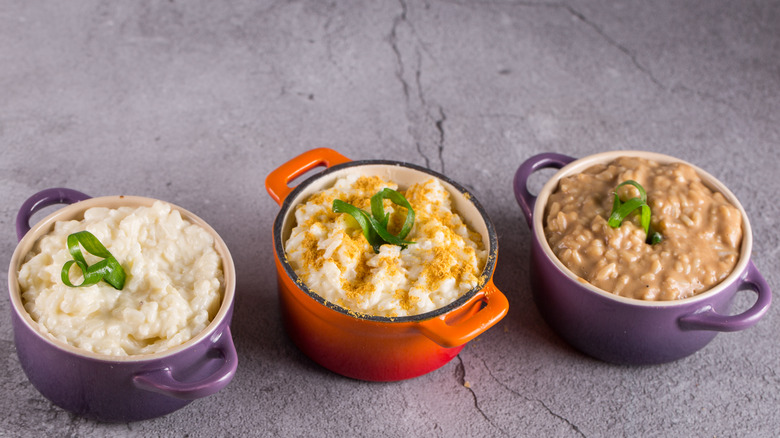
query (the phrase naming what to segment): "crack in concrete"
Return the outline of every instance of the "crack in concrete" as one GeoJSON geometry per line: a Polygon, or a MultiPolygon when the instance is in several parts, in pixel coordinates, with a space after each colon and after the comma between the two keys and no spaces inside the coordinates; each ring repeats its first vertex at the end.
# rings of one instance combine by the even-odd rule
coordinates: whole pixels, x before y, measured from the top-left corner
{"type": "MultiPolygon", "coordinates": [[[[610,36],[599,26],[573,7],[566,3],[556,2],[514,2],[510,5],[515,6],[541,8],[552,8],[565,10],[570,14],[592,29],[603,39],[628,57],[636,68],[647,76],[655,85],[664,90],[669,89],[657,79],[650,70],[639,61],[633,52],[610,36]]],[[[495,2],[477,2],[482,4],[486,3],[490,4],[495,2]]],[[[497,2],[503,5],[507,3],[497,2]]],[[[458,5],[463,3],[455,2],[458,5]]]]}
{"type": "MultiPolygon", "coordinates": [[[[419,50],[416,50],[417,67],[415,70],[415,83],[417,90],[417,95],[422,107],[425,111],[425,114],[428,119],[432,120],[438,134],[438,137],[435,142],[438,157],[440,164],[440,172],[445,174],[444,152],[444,144],[445,138],[444,123],[446,120],[446,115],[441,105],[436,105],[436,109],[438,113],[438,117],[434,117],[430,110],[431,105],[427,102],[421,80],[422,74],[422,70],[420,66],[422,65],[422,56],[419,50]]],[[[430,163],[427,157],[420,150],[420,152],[426,159],[427,167],[430,167],[430,163]]]]}
{"type": "Polygon", "coordinates": [[[653,74],[649,69],[639,62],[636,55],[626,47],[611,37],[602,29],[598,25],[591,21],[583,14],[567,4],[560,5],[572,15],[590,27],[600,36],[611,45],[626,55],[637,69],[643,73],[657,86],[662,89],[667,90],[667,87],[662,84],[653,74]]]}
{"type": "Polygon", "coordinates": [[[531,403],[538,403],[552,416],[562,421],[567,425],[575,432],[582,437],[587,437],[578,426],[563,416],[555,412],[550,408],[547,405],[542,399],[534,399],[518,392],[505,384],[495,376],[482,358],[477,358],[480,360],[487,371],[489,376],[499,385],[509,392],[531,403]]]}
{"type": "Polygon", "coordinates": [[[399,0],[401,7],[401,13],[394,18],[389,38],[390,45],[396,59],[396,77],[401,83],[404,96],[408,105],[409,97],[409,86],[404,78],[405,68],[403,58],[400,50],[398,46],[398,37],[397,30],[401,23],[406,22],[407,6],[404,0],[399,0]]]}
{"type": "Polygon", "coordinates": [[[458,361],[458,365],[456,367],[456,375],[458,379],[459,384],[468,390],[471,394],[473,399],[474,407],[485,420],[492,426],[507,436],[510,435],[505,431],[496,425],[485,413],[480,407],[478,398],[475,392],[471,387],[466,385],[465,374],[465,368],[464,363],[462,358],[459,354],[457,357],[458,361]]]}
{"type": "Polygon", "coordinates": [[[547,406],[545,402],[541,400],[534,400],[543,406],[548,413],[562,421],[566,424],[575,432],[582,437],[586,437],[586,435],[579,429],[577,425],[576,425],[566,418],[556,413],[551,409],[547,406]]]}
{"type": "MultiPolygon", "coordinates": [[[[640,62],[637,54],[626,46],[611,36],[600,26],[574,7],[564,2],[537,2],[521,1],[517,2],[485,1],[477,1],[465,2],[449,0],[440,0],[440,2],[464,6],[479,5],[500,5],[524,7],[558,9],[563,10],[590,28],[606,42],[628,57],[634,67],[642,73],[655,85],[662,90],[672,93],[681,92],[688,93],[703,100],[711,101],[724,106],[738,114],[739,110],[734,104],[711,93],[695,89],[683,84],[679,84],[672,86],[663,83],[652,71],[649,67],[640,62]]],[[[404,0],[399,0],[405,7],[404,0]]]]}
{"type": "Polygon", "coordinates": [[[422,144],[421,146],[420,142],[416,142],[415,144],[418,152],[421,156],[423,159],[425,163],[425,167],[430,169],[430,162],[429,158],[425,154],[422,149],[422,144]]]}
{"type": "Polygon", "coordinates": [[[438,106],[439,118],[435,121],[435,125],[439,135],[437,147],[438,147],[438,154],[439,160],[441,164],[441,170],[440,170],[442,174],[446,173],[445,170],[444,154],[445,138],[444,123],[447,119],[446,115],[442,106],[440,105],[438,106]]]}
{"type": "Polygon", "coordinates": [[[401,11],[393,20],[388,40],[395,59],[396,68],[395,75],[400,83],[406,107],[406,114],[410,124],[410,134],[414,140],[417,151],[425,163],[425,167],[431,168],[432,154],[425,151],[427,144],[433,143],[436,149],[436,156],[439,162],[439,171],[445,172],[444,153],[445,140],[446,138],[444,124],[447,119],[445,111],[441,105],[432,105],[427,100],[422,83],[422,52],[428,53],[424,44],[418,37],[413,25],[408,18],[408,7],[405,0],[399,0],[401,11]],[[415,59],[413,71],[413,79],[407,76],[412,74],[409,63],[405,58],[401,45],[399,29],[404,24],[416,39],[414,50],[415,59]]]}
{"type": "Polygon", "coordinates": [[[694,89],[683,84],[670,87],[661,82],[652,72],[649,68],[642,64],[637,58],[636,54],[610,36],[600,27],[595,23],[590,20],[582,13],[567,4],[550,4],[550,6],[561,7],[565,9],[572,15],[591,28],[606,41],[611,45],[626,55],[637,69],[643,73],[657,86],[663,90],[673,93],[678,91],[687,92],[704,100],[708,100],[724,106],[737,113],[738,111],[733,104],[710,93],[694,89]]]}

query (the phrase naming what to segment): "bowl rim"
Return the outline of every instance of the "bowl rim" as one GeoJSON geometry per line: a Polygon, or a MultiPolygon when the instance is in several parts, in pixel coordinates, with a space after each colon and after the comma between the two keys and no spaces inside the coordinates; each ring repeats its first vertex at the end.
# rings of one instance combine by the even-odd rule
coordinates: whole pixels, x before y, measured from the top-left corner
{"type": "Polygon", "coordinates": [[[170,202],[144,196],[112,195],[91,198],[66,205],[49,214],[34,225],[30,229],[18,243],[14,251],[9,264],[8,279],[9,293],[12,309],[25,328],[53,347],[67,353],[101,362],[114,363],[132,363],[145,362],[168,358],[196,346],[209,338],[214,342],[222,336],[230,323],[235,295],[236,281],[235,266],[229,250],[221,236],[204,220],[190,211],[170,202]],[[117,356],[93,352],[72,345],[40,331],[38,323],[34,321],[24,307],[21,296],[21,288],[18,281],[18,273],[25,256],[30,253],[37,241],[52,230],[55,223],[59,220],[83,219],[84,212],[90,208],[112,206],[107,208],[130,207],[147,207],[159,201],[168,204],[186,220],[203,228],[214,238],[214,245],[222,263],[223,278],[222,299],[218,312],[207,326],[202,331],[183,343],[159,352],[121,356],[117,356]]]}
{"type": "Polygon", "coordinates": [[[459,308],[467,303],[491,282],[496,265],[498,250],[498,240],[496,230],[486,211],[473,194],[460,184],[438,172],[412,163],[390,160],[378,159],[374,160],[354,160],[332,166],[304,180],[286,196],[274,221],[273,230],[274,252],[285,273],[302,292],[325,308],[359,320],[381,323],[414,323],[438,317],[459,308]],[[475,207],[485,225],[488,236],[488,254],[478,284],[473,288],[445,306],[421,314],[393,317],[372,315],[348,309],[331,302],[310,289],[295,272],[287,259],[282,240],[283,226],[288,215],[294,214],[295,200],[304,190],[321,179],[337,172],[345,172],[352,168],[364,166],[388,166],[403,167],[426,174],[440,180],[451,196],[455,196],[454,189],[475,207]]]}
{"type": "Polygon", "coordinates": [[[712,175],[699,167],[680,158],[660,153],[638,150],[616,150],[593,154],[575,160],[561,168],[545,183],[536,198],[532,219],[532,233],[545,255],[561,274],[567,277],[577,285],[590,292],[613,301],[625,304],[653,308],[663,308],[684,306],[701,302],[726,290],[740,278],[748,267],[752,249],[752,229],[747,214],[738,199],[725,185],[712,175]],[[705,186],[720,193],[739,210],[742,218],[743,233],[739,259],[729,275],[713,287],[699,294],[684,299],[651,301],[620,296],[597,287],[573,273],[553,252],[544,234],[543,222],[549,196],[557,187],[560,180],[564,177],[580,173],[593,165],[606,163],[623,156],[639,157],[662,163],[683,163],[692,167],[700,177],[705,186]]]}

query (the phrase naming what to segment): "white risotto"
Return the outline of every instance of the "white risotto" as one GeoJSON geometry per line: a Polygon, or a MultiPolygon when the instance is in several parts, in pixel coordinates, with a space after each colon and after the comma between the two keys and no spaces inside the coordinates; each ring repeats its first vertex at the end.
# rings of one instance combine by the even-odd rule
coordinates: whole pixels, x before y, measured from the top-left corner
{"type": "MultiPolygon", "coordinates": [[[[330,188],[311,196],[306,202],[297,206],[295,211],[296,225],[285,245],[287,261],[309,289],[331,302],[353,311],[369,315],[395,317],[422,314],[447,305],[478,285],[487,257],[480,235],[469,228],[452,208],[450,195],[438,180],[433,178],[422,184],[416,184],[405,190],[399,190],[397,184],[375,177],[349,175],[340,179],[330,188]],[[370,213],[370,198],[384,187],[398,190],[406,197],[416,213],[415,225],[404,240],[416,242],[404,248],[385,243],[376,254],[351,215],[332,212],[333,200],[338,199],[370,213]]],[[[385,200],[385,211],[390,214],[389,231],[396,235],[406,217],[406,209],[385,200]]]]}
{"type": "MultiPolygon", "coordinates": [[[[119,356],[156,353],[184,343],[206,328],[219,309],[221,302],[223,276],[220,258],[215,249],[213,237],[200,226],[190,223],[168,204],[159,201],[150,207],[91,208],[85,211],[83,221],[61,221],[56,223],[53,231],[40,239],[18,273],[24,307],[43,333],[82,349],[101,354],[119,356]],[[83,230],[91,232],[112,254],[125,269],[127,277],[123,290],[117,290],[103,281],[87,287],[68,287],[60,279],[63,264],[72,259],[66,244],[67,236],[83,230]]],[[[73,284],[81,284],[80,271],[73,267],[70,273],[73,284]]],[[[83,251],[88,263],[92,264],[98,259],[83,251]]]]}

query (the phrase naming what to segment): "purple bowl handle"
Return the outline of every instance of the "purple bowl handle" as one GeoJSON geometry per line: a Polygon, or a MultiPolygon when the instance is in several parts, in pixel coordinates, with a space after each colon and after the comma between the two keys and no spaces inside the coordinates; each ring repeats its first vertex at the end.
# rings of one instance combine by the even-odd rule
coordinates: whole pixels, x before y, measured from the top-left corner
{"type": "MultiPolygon", "coordinates": [[[[169,367],[139,373],[133,377],[133,382],[138,388],[180,399],[193,400],[211,395],[216,393],[228,385],[234,376],[237,368],[237,355],[229,327],[226,327],[219,340],[214,344],[213,349],[221,355],[223,363],[220,368],[209,376],[200,380],[192,382],[182,382],[175,379],[169,367]]],[[[209,351],[209,355],[213,352],[209,351]]]]}
{"type": "Polygon", "coordinates": [[[514,180],[514,190],[517,201],[523,211],[527,222],[530,228],[532,228],[533,216],[533,209],[537,197],[530,193],[527,187],[527,183],[530,176],[536,171],[545,168],[561,168],[575,160],[575,158],[560,154],[552,153],[543,153],[531,157],[521,164],[516,173],[514,180]]]}
{"type": "Polygon", "coordinates": [[[30,220],[33,214],[48,206],[58,204],[70,204],[91,198],[90,196],[78,191],[66,188],[49,188],[41,191],[33,195],[23,203],[17,215],[16,224],[17,238],[21,241],[25,234],[31,229],[30,220]]]}
{"type": "Polygon", "coordinates": [[[738,290],[747,289],[753,291],[759,296],[751,308],[740,314],[731,316],[719,314],[713,310],[711,306],[707,306],[695,313],[683,316],[678,320],[681,328],[685,330],[707,330],[729,332],[742,330],[752,326],[758,322],[768,310],[771,303],[772,294],[768,284],[751,261],[748,265],[747,273],[741,280],[738,290]]]}

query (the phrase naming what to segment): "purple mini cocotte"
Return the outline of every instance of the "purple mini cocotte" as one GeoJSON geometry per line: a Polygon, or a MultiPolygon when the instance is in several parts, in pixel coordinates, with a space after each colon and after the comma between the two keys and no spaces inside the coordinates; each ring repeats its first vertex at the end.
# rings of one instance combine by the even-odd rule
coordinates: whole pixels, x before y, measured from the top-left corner
{"type": "Polygon", "coordinates": [[[57,220],[83,219],[83,212],[90,207],[148,206],[156,201],[149,198],[122,196],[94,198],[70,189],[57,188],[42,191],[29,198],[22,206],[17,217],[17,232],[20,242],[13,255],[9,269],[9,290],[12,306],[12,319],[15,345],[22,368],[35,388],[54,404],[78,415],[102,421],[125,422],[153,418],[175,411],[195,399],[214,394],[229,384],[237,369],[237,356],[230,329],[235,289],[235,269],[228,249],[214,230],[194,214],[175,206],[184,218],[204,228],[214,237],[216,249],[221,258],[224,277],[224,288],[221,306],[217,314],[205,330],[183,344],[160,353],[121,357],[102,355],[79,349],[41,334],[22,304],[18,281],[19,268],[37,240],[50,231],[57,220]],[[31,228],[29,224],[31,216],[42,208],[56,204],[71,204],[51,214],[31,228]]]}
{"type": "Polygon", "coordinates": [[[714,338],[718,332],[742,330],[756,324],[767,311],[771,302],[771,289],[750,260],[752,241],[751,227],[744,210],[736,198],[723,184],[696,166],[692,166],[709,187],[720,192],[741,211],[743,222],[743,239],[740,257],[732,273],[722,282],[711,289],[693,297],[675,301],[646,301],[618,296],[601,290],[579,278],[563,265],[547,243],[543,229],[544,212],[548,198],[563,177],[579,173],[596,164],[609,162],[621,156],[637,156],[660,162],[683,162],[670,156],[640,151],[615,151],[589,156],[578,160],[564,155],[549,153],[537,155],[526,160],[517,170],[514,181],[514,192],[532,233],[531,260],[531,284],[533,297],[542,316],[554,331],[575,348],[595,358],[618,364],[653,364],[673,361],[692,354],[702,348],[714,338]],[[737,315],[728,315],[734,297],[740,289],[756,292],[757,299],[751,308],[737,315]],[[527,186],[530,175],[543,168],[561,169],[544,185],[538,196],[531,195],[527,186]]]}

